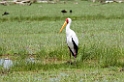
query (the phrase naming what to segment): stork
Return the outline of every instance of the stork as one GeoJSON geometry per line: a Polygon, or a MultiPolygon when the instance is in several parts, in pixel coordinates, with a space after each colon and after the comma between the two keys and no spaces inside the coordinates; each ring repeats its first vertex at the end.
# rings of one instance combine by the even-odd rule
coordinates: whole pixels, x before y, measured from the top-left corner
{"type": "Polygon", "coordinates": [[[60,30],[59,32],[60,34],[66,25],[66,39],[67,43],[70,53],[70,61],[71,59],[71,55],[76,59],[78,52],[78,45],[79,43],[78,38],[76,34],[73,30],[70,29],[71,22],[72,22],[71,18],[66,18],[66,20],[60,30]]]}
{"type": "Polygon", "coordinates": [[[9,13],[5,11],[2,15],[2,16],[6,15],[10,14],[9,13]]]}
{"type": "Polygon", "coordinates": [[[70,10],[70,13],[72,13],[72,10],[70,10]]]}
{"type": "Polygon", "coordinates": [[[64,9],[65,10],[61,10],[61,11],[63,14],[68,12],[64,9]]]}

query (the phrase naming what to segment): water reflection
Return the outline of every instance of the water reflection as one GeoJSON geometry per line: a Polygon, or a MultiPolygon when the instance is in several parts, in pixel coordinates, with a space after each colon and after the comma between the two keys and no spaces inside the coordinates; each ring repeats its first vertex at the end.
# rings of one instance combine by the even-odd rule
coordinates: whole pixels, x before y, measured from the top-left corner
{"type": "Polygon", "coordinates": [[[8,57],[7,56],[4,60],[3,65],[4,70],[5,70],[9,71],[12,66],[13,66],[13,64],[12,60],[8,57]]]}
{"type": "Polygon", "coordinates": [[[13,61],[9,58],[9,55],[5,55],[1,57],[3,58],[0,59],[0,62],[1,72],[4,74],[8,73],[13,65],[13,61]]]}

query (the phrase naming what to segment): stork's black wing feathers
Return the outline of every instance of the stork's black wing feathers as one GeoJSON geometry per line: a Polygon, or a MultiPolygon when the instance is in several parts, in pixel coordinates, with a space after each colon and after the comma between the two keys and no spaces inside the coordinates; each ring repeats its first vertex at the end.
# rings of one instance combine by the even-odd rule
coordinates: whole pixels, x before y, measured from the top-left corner
{"type": "Polygon", "coordinates": [[[75,53],[71,50],[69,46],[68,46],[70,51],[74,57],[77,57],[78,51],[78,47],[74,41],[72,37],[72,41],[74,46],[75,53]]]}
{"type": "Polygon", "coordinates": [[[73,42],[76,55],[77,55],[78,51],[78,47],[74,41],[72,37],[72,42],[73,42]]]}

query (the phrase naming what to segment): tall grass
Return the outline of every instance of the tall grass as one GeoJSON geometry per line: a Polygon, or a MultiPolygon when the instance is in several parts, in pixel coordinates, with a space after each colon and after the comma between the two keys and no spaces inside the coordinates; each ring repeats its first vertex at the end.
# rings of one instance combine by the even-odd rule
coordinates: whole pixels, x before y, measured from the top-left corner
{"type": "MultiPolygon", "coordinates": [[[[123,34],[124,28],[123,30],[124,25],[123,23],[124,21],[123,16],[124,18],[123,4],[115,4],[117,3],[95,6],[99,3],[93,3],[81,1],[78,5],[75,4],[71,2],[71,4],[69,2],[66,4],[32,4],[32,6],[26,6],[12,5],[4,7],[5,6],[0,6],[1,11],[0,13],[1,15],[4,11],[8,11],[10,14],[6,16],[1,16],[0,19],[0,41],[1,39],[0,48],[0,54],[3,55],[7,53],[14,55],[15,53],[21,57],[20,62],[22,59],[22,63],[18,67],[23,66],[25,62],[25,58],[27,57],[27,54],[35,54],[40,64],[38,63],[35,67],[37,68],[31,68],[34,69],[40,69],[40,67],[45,69],[45,67],[45,65],[42,66],[44,59],[48,59],[51,58],[55,59],[55,62],[64,61],[68,60],[69,58],[69,54],[66,43],[65,30],[60,34],[58,34],[58,32],[64,22],[66,17],[71,17],[73,21],[71,28],[76,32],[80,42],[79,46],[78,63],[79,68],[81,64],[85,64],[86,65],[106,67],[113,66],[118,66],[122,64],[123,63],[122,59],[124,50],[123,38],[124,32],[123,34]],[[62,9],[67,9],[68,11],[73,8],[73,12],[72,14],[68,13],[63,15],[61,12],[62,9]]],[[[29,64],[29,68],[24,65],[23,70],[24,69],[30,69],[30,65],[29,64]]],[[[59,68],[59,66],[55,65],[54,64],[55,68],[59,68]]],[[[46,68],[51,66],[52,65],[48,65],[46,68]]]]}

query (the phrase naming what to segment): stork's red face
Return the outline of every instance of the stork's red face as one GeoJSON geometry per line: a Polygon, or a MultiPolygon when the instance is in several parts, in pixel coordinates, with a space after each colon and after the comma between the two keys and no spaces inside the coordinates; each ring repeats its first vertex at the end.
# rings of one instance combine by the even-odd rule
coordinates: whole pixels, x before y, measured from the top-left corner
{"type": "Polygon", "coordinates": [[[60,33],[61,33],[65,26],[69,23],[69,19],[67,17],[64,23],[59,32],[60,33]]]}
{"type": "Polygon", "coordinates": [[[67,17],[66,19],[67,25],[69,21],[67,17]]]}

